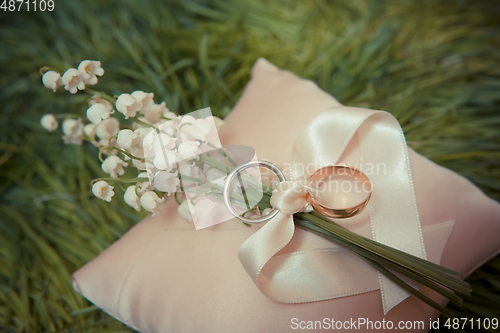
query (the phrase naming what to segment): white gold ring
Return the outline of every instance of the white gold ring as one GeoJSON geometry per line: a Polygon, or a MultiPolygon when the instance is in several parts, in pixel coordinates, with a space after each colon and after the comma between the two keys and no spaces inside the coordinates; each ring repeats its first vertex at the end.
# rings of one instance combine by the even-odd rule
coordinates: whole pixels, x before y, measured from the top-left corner
{"type": "Polygon", "coordinates": [[[227,207],[232,215],[245,222],[250,223],[258,223],[267,221],[273,218],[279,211],[278,209],[274,208],[267,215],[257,218],[249,218],[239,215],[237,211],[233,207],[230,200],[230,190],[231,184],[238,174],[240,172],[252,167],[263,167],[268,169],[274,172],[278,178],[280,183],[286,180],[284,175],[278,167],[271,163],[263,161],[256,160],[240,165],[229,174],[224,186],[223,193],[224,200],[227,207]]]}

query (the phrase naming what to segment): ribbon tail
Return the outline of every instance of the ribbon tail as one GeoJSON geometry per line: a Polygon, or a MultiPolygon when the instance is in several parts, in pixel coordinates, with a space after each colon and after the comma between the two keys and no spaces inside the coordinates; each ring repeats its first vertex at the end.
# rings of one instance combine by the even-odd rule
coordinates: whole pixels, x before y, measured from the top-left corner
{"type": "Polygon", "coordinates": [[[273,299],[277,298],[269,294],[269,290],[266,286],[266,279],[261,276],[261,271],[271,258],[288,244],[292,239],[295,229],[292,215],[284,214],[279,212],[275,217],[266,223],[263,227],[244,242],[241,246],[238,252],[238,258],[247,272],[252,278],[257,287],[267,296],[273,299]]]}
{"type": "MultiPolygon", "coordinates": [[[[358,130],[359,139],[361,143],[377,142],[376,147],[370,147],[366,144],[360,144],[360,150],[363,157],[378,166],[383,166],[383,171],[375,172],[369,176],[374,185],[373,200],[368,208],[374,239],[382,243],[424,259],[426,259],[426,254],[418,210],[413,185],[410,162],[404,134],[397,120],[390,114],[386,112],[377,112],[368,118],[358,130]]],[[[409,294],[380,273],[379,274],[380,285],[382,296],[384,314],[410,296],[409,294]]],[[[417,289],[422,286],[412,281],[410,285],[417,289]]]]}

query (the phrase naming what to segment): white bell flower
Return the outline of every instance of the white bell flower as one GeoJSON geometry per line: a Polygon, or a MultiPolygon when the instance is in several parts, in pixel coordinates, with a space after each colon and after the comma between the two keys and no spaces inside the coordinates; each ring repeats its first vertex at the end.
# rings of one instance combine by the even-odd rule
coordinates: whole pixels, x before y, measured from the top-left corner
{"type": "Polygon", "coordinates": [[[106,106],[104,104],[100,103],[95,103],[87,109],[86,113],[87,117],[93,124],[98,125],[102,122],[102,120],[106,119],[110,117],[110,112],[106,106]]]}
{"type": "Polygon", "coordinates": [[[177,173],[172,173],[165,171],[160,171],[155,174],[153,183],[155,188],[156,189],[160,191],[165,192],[169,194],[176,192],[177,188],[179,184],[179,180],[177,176],[177,173]]]}
{"type": "Polygon", "coordinates": [[[200,142],[196,141],[189,141],[185,142],[181,142],[181,143],[178,147],[179,161],[192,158],[197,156],[198,154],[198,148],[200,144],[200,142]]]}
{"type": "Polygon", "coordinates": [[[101,62],[99,61],[85,60],[79,64],[78,69],[82,74],[82,79],[85,84],[93,85],[97,84],[98,80],[96,75],[103,76],[104,72],[103,68],[101,66],[101,62]]]}
{"type": "Polygon", "coordinates": [[[148,109],[144,111],[144,115],[146,119],[148,122],[153,124],[159,122],[165,111],[166,107],[166,103],[162,102],[161,104],[152,104],[148,109]]]}
{"type": "Polygon", "coordinates": [[[78,90],[82,90],[85,89],[85,84],[83,81],[82,73],[76,69],[74,68],[70,68],[64,73],[62,77],[62,81],[65,85],[65,89],[69,91],[70,93],[75,94],[78,90]]]}
{"type": "Polygon", "coordinates": [[[106,181],[101,180],[93,184],[92,188],[92,192],[96,197],[108,202],[110,202],[115,193],[113,191],[114,187],[109,185],[106,181]]]}
{"type": "Polygon", "coordinates": [[[110,177],[115,178],[117,178],[125,173],[125,172],[123,168],[124,167],[129,165],[117,156],[116,155],[112,155],[112,156],[107,157],[102,164],[101,167],[104,172],[110,174],[110,177]]]}
{"type": "Polygon", "coordinates": [[[171,111],[167,108],[165,108],[163,113],[163,117],[167,118],[171,120],[175,119],[176,117],[177,119],[177,114],[171,111]]]}
{"type": "Polygon", "coordinates": [[[197,140],[206,141],[208,136],[212,132],[216,132],[214,122],[208,119],[196,119],[190,116],[184,116],[179,127],[180,136],[182,141],[192,141],[197,140]]]}
{"type": "MultiPolygon", "coordinates": [[[[227,176],[227,173],[218,169],[214,168],[208,168],[208,166],[207,165],[207,169],[204,174],[205,174],[205,181],[211,183],[216,184],[222,187],[225,185],[225,181],[227,176]]],[[[237,181],[233,183],[233,188],[235,184],[239,184],[239,182],[237,181]]]]}
{"type": "Polygon", "coordinates": [[[189,176],[197,178],[201,177],[200,176],[200,171],[198,166],[197,166],[193,163],[179,163],[178,166],[179,172],[183,175],[189,176]]]}
{"type": "Polygon", "coordinates": [[[150,177],[148,173],[149,172],[142,172],[138,174],[137,178],[146,178],[149,180],[140,182],[137,183],[137,192],[140,196],[141,195],[147,191],[151,191],[154,190],[154,186],[152,180],[153,177],[150,177]]]}
{"type": "Polygon", "coordinates": [[[178,160],[178,155],[175,151],[167,149],[162,149],[164,150],[158,150],[156,151],[153,159],[153,163],[154,167],[160,170],[170,171],[173,167],[173,164],[177,162],[178,160]]]}
{"type": "Polygon", "coordinates": [[[140,199],[137,194],[135,185],[134,185],[127,187],[127,188],[124,194],[124,200],[126,204],[133,208],[137,211],[141,211],[140,199]]]}
{"type": "MultiPolygon", "coordinates": [[[[134,129],[134,133],[138,134],[138,138],[137,139],[135,148],[142,151],[144,149],[143,146],[145,139],[151,133],[156,133],[153,128],[139,128],[135,130],[134,129]]],[[[143,158],[144,155],[144,154],[145,153],[141,152],[143,158]]]]}
{"type": "Polygon", "coordinates": [[[147,170],[148,168],[146,164],[146,163],[136,159],[132,159],[132,162],[133,166],[139,170],[147,170]]]}
{"type": "Polygon", "coordinates": [[[218,117],[210,116],[204,119],[206,128],[208,129],[208,134],[207,132],[200,148],[202,152],[211,150],[214,146],[217,147],[221,147],[220,139],[218,133],[218,131],[225,122],[218,117]]]}
{"type": "Polygon", "coordinates": [[[154,166],[158,169],[163,170],[170,171],[172,168],[172,164],[177,161],[177,154],[174,150],[176,143],[175,139],[165,134],[161,133],[159,134],[151,130],[143,139],[143,154],[150,159],[152,158],[154,166]]]}
{"type": "Polygon", "coordinates": [[[54,131],[58,126],[58,122],[53,114],[45,114],[40,120],[40,122],[41,126],[50,132],[54,131]]]}
{"type": "Polygon", "coordinates": [[[96,131],[96,125],[95,125],[91,123],[84,126],[83,131],[87,137],[92,138],[94,138],[96,131]]]}
{"type": "Polygon", "coordinates": [[[103,104],[108,110],[111,114],[114,113],[113,108],[113,106],[108,100],[104,99],[97,95],[94,95],[89,101],[91,105],[98,104],[103,104]]]}
{"type": "Polygon", "coordinates": [[[141,103],[140,113],[143,114],[154,104],[153,97],[154,99],[154,94],[152,93],[147,93],[143,91],[134,91],[131,95],[135,100],[141,103]]]}
{"type": "Polygon", "coordinates": [[[138,143],[139,140],[140,142],[139,134],[129,129],[122,129],[118,134],[117,139],[117,143],[120,148],[127,149],[131,149],[136,147],[138,143]]]}
{"type": "Polygon", "coordinates": [[[181,116],[178,116],[173,118],[173,120],[167,121],[164,123],[158,126],[158,129],[162,132],[172,137],[176,137],[177,135],[177,131],[182,118],[181,116]]]}
{"type": "Polygon", "coordinates": [[[65,144],[75,144],[79,145],[82,143],[83,131],[83,125],[80,118],[79,120],[71,119],[67,119],[63,121],[62,128],[64,135],[62,138],[65,144]]]}
{"type": "Polygon", "coordinates": [[[142,106],[142,103],[134,98],[132,95],[124,93],[119,96],[116,102],[116,108],[120,113],[124,114],[125,118],[127,119],[130,117],[135,117],[136,113],[141,110],[142,106]]]}
{"type": "Polygon", "coordinates": [[[42,77],[42,82],[45,87],[51,89],[52,89],[54,93],[58,88],[64,85],[60,74],[54,71],[46,71],[42,77]]]}
{"type": "Polygon", "coordinates": [[[181,140],[182,141],[187,141],[196,140],[196,138],[195,137],[191,135],[192,130],[192,126],[196,121],[197,120],[193,117],[188,115],[184,115],[183,117],[182,115],[177,129],[178,131],[177,135],[181,140]]]}
{"type": "MultiPolygon", "coordinates": [[[[174,149],[176,144],[176,140],[173,138],[165,134],[161,133],[155,133],[152,149],[156,152],[160,150],[165,149],[169,150],[174,149]]],[[[146,143],[150,140],[144,140],[144,143],[146,143]]]]}
{"type": "Polygon", "coordinates": [[[84,126],[83,129],[84,134],[90,139],[92,144],[97,147],[99,146],[99,144],[95,139],[96,127],[97,126],[91,123],[84,126]]]}
{"type": "Polygon", "coordinates": [[[179,205],[178,209],[178,213],[184,218],[190,222],[192,222],[193,219],[191,213],[188,201],[186,200],[179,205]]]}
{"type": "Polygon", "coordinates": [[[146,191],[140,198],[140,202],[142,207],[153,214],[153,217],[158,215],[160,210],[163,206],[164,198],[159,198],[157,194],[155,192],[151,191],[146,191]]]}
{"type": "MultiPolygon", "coordinates": [[[[106,139],[102,139],[98,141],[98,145],[100,146],[107,147],[117,147],[116,138],[112,137],[113,138],[106,139]]],[[[118,152],[115,151],[114,152],[110,152],[114,155],[118,152]]],[[[103,152],[108,155],[111,154],[108,152],[103,152]]]]}
{"type": "Polygon", "coordinates": [[[96,133],[98,137],[102,140],[104,140],[108,141],[111,137],[116,135],[119,133],[120,129],[120,124],[117,118],[109,118],[104,120],[96,127],[96,133]]]}
{"type": "Polygon", "coordinates": [[[205,197],[201,197],[195,204],[191,211],[193,220],[199,221],[203,221],[203,225],[210,225],[212,222],[216,214],[216,210],[217,204],[211,200],[205,197]]]}
{"type": "MultiPolygon", "coordinates": [[[[198,166],[197,166],[193,163],[180,163],[175,165],[179,166],[178,167],[178,174],[179,172],[181,179],[182,177],[183,176],[193,177],[199,179],[200,179],[200,170],[198,166]]],[[[197,186],[196,182],[191,180],[187,180],[186,178],[182,179],[182,183],[183,187],[188,188],[192,187],[197,186]]],[[[224,185],[223,183],[222,186],[224,185]]]]}

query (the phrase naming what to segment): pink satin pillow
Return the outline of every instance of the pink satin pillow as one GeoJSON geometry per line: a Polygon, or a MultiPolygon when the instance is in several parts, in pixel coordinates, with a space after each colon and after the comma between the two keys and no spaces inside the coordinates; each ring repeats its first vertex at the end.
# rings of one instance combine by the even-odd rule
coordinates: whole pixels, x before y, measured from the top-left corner
{"type": "MultiPolygon", "coordinates": [[[[238,260],[237,253],[241,244],[257,230],[258,226],[247,227],[235,219],[212,227],[196,231],[191,224],[177,214],[177,205],[173,199],[168,199],[160,216],[146,218],[96,258],[73,275],[74,288],[97,306],[124,323],[142,332],[292,332],[300,321],[322,321],[326,318],[341,321],[363,318],[373,321],[392,321],[396,325],[401,321],[424,321],[425,327],[413,331],[427,332],[430,319],[438,316],[435,310],[413,297],[408,298],[384,316],[379,290],[327,301],[299,304],[286,304],[273,301],[261,294],[238,260]]],[[[416,196],[429,260],[461,272],[467,275],[500,251],[500,205],[486,196],[468,180],[449,170],[435,164],[409,149],[416,196]]],[[[242,144],[254,147],[259,159],[266,159],[279,165],[291,162],[293,142],[315,116],[324,110],[340,105],[334,98],[319,89],[313,82],[301,79],[287,71],[280,70],[265,60],[259,59],[253,69],[252,78],[239,102],[226,120],[221,133],[221,139],[224,144],[242,144]]],[[[299,229],[290,245],[319,242],[318,237],[299,229]]],[[[357,142],[353,139],[340,161],[349,161],[357,152],[357,142]]],[[[445,304],[445,300],[424,287],[423,292],[445,304]]],[[[366,331],[366,327],[359,327],[357,331],[366,331]]]]}

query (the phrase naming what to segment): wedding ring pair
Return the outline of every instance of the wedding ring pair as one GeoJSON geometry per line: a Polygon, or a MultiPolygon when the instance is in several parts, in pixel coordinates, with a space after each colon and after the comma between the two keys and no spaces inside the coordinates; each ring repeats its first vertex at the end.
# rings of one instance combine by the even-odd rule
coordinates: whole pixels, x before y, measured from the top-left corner
{"type": "MultiPolygon", "coordinates": [[[[347,176],[363,183],[364,185],[369,184],[369,191],[365,198],[359,203],[353,206],[345,208],[336,208],[330,207],[320,202],[320,200],[309,192],[306,195],[306,199],[316,211],[326,216],[339,219],[352,217],[360,213],[368,204],[372,195],[372,184],[368,176],[359,170],[346,165],[329,165],[316,170],[310,177],[310,182],[315,183],[320,181],[327,177],[338,175],[347,176]]],[[[256,160],[240,165],[229,174],[226,181],[223,192],[224,201],[227,207],[232,214],[239,219],[245,222],[252,223],[258,223],[267,221],[273,218],[279,212],[277,208],[273,208],[270,213],[264,216],[256,218],[242,216],[235,210],[231,202],[230,193],[231,184],[241,171],[254,167],[263,167],[268,169],[275,173],[280,183],[287,180],[281,170],[275,165],[269,162],[256,160]]]]}

